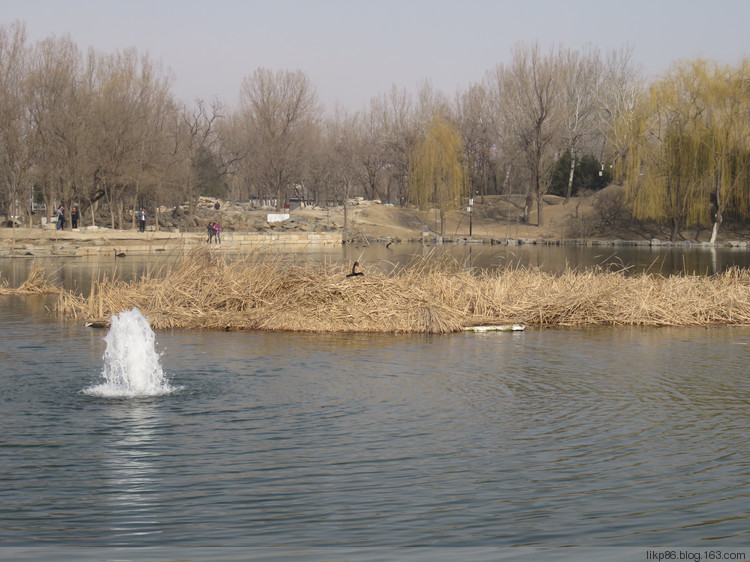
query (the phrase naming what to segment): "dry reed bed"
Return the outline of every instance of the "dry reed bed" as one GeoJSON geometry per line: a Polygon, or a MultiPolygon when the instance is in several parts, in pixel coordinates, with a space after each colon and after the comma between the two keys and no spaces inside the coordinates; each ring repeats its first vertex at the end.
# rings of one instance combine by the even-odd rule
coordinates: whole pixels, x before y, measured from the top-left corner
{"type": "Polygon", "coordinates": [[[7,280],[0,279],[0,295],[19,295],[23,296],[43,294],[51,294],[59,292],[61,290],[48,280],[43,262],[34,262],[27,278],[18,288],[11,288],[7,287],[7,280]]]}
{"type": "Polygon", "coordinates": [[[262,330],[331,332],[410,332],[443,333],[458,331],[470,325],[516,322],[544,326],[607,325],[680,326],[750,323],[750,273],[739,268],[711,277],[686,276],[627,275],[623,272],[569,271],[556,276],[533,269],[519,269],[477,274],[439,260],[424,259],[390,275],[368,272],[363,276],[348,278],[343,267],[302,265],[254,256],[233,263],[212,256],[208,250],[195,250],[174,266],[127,284],[105,279],[96,283],[89,297],[62,291],[56,309],[64,315],[89,320],[104,320],[121,311],[138,307],[156,329],[262,330]]]}

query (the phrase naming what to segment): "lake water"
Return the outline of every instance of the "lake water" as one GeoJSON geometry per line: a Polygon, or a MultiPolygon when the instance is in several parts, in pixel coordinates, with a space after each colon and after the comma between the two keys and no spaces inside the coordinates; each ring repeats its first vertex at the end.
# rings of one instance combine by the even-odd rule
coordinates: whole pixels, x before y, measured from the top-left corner
{"type": "MultiPolygon", "coordinates": [[[[15,559],[186,558],[233,559],[247,554],[269,559],[547,559],[598,559],[645,560],[651,547],[679,547],[687,550],[750,556],[750,379],[750,327],[671,329],[608,328],[527,330],[519,333],[465,333],[440,336],[264,333],[160,332],[155,336],[163,370],[174,392],[162,396],[119,399],[92,396],[83,391],[102,381],[105,332],[58,320],[48,315],[49,297],[0,297],[0,557],[15,559]]],[[[71,284],[85,275],[67,261],[71,284]]]]}

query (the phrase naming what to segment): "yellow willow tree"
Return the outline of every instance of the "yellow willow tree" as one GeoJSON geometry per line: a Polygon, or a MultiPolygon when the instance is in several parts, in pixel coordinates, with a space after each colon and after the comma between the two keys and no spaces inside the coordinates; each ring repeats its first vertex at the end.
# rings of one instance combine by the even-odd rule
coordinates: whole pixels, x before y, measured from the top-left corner
{"type": "Polygon", "coordinates": [[[704,92],[705,108],[700,121],[703,131],[703,150],[706,154],[707,164],[702,185],[704,194],[711,202],[713,225],[710,243],[715,242],[726,211],[730,211],[736,218],[746,218],[750,210],[750,60],[746,59],[733,68],[696,62],[696,69],[708,75],[704,92]]]}
{"type": "Polygon", "coordinates": [[[445,234],[445,217],[446,211],[458,208],[461,203],[461,198],[467,193],[468,183],[468,176],[464,159],[462,141],[457,129],[436,112],[423,138],[412,151],[409,164],[409,200],[422,210],[437,208],[440,214],[440,236],[445,234]]]}
{"type": "Polygon", "coordinates": [[[748,213],[748,174],[750,162],[750,132],[748,128],[748,75],[746,62],[735,68],[722,67],[704,60],[680,64],[650,87],[635,115],[630,117],[631,137],[626,175],[629,198],[635,218],[668,223],[673,241],[682,227],[708,227],[714,221],[711,241],[715,241],[725,211],[743,219],[748,213]]]}

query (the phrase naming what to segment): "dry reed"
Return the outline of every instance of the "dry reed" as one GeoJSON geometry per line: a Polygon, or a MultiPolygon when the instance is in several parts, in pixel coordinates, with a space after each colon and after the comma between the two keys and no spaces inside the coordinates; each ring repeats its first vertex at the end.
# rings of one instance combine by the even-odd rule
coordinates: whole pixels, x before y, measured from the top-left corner
{"type": "Polygon", "coordinates": [[[681,326],[750,323],[750,272],[735,268],[713,277],[684,275],[667,277],[647,274],[628,275],[624,272],[570,270],[554,276],[535,269],[517,269],[478,274],[435,259],[422,259],[390,275],[368,272],[363,276],[347,278],[344,267],[329,265],[300,265],[284,260],[252,256],[233,262],[214,257],[207,249],[195,249],[174,266],[129,283],[106,280],[95,283],[89,296],[61,291],[56,310],[74,318],[102,321],[119,312],[138,306],[155,329],[260,330],[334,332],[410,332],[443,333],[458,331],[467,326],[516,322],[544,326],[607,325],[681,326]]]}
{"type": "Polygon", "coordinates": [[[6,281],[2,279],[2,286],[0,286],[0,295],[21,295],[26,296],[40,294],[51,294],[59,292],[59,288],[49,281],[43,264],[40,262],[34,262],[27,278],[18,288],[9,288],[6,281]]]}

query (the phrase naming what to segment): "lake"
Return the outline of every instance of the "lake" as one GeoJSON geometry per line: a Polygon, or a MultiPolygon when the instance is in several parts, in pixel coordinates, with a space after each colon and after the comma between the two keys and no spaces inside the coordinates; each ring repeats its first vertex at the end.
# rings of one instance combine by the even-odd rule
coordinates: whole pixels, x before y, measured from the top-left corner
{"type": "MultiPolygon", "coordinates": [[[[0,418],[3,430],[0,440],[0,557],[23,559],[173,558],[228,559],[250,552],[261,558],[332,559],[601,559],[644,560],[655,547],[738,555],[750,554],[750,410],[749,327],[548,329],[511,333],[464,333],[436,336],[413,335],[163,332],[155,334],[163,371],[174,391],[157,397],[103,398],[84,392],[102,381],[105,330],[94,330],[49,316],[50,297],[0,297],[0,418]]],[[[69,286],[95,274],[95,265],[69,259],[56,274],[69,286]]],[[[1,267],[21,276],[23,259],[1,267]]],[[[140,266],[126,266],[128,257],[117,266],[134,275],[140,266]]]]}

